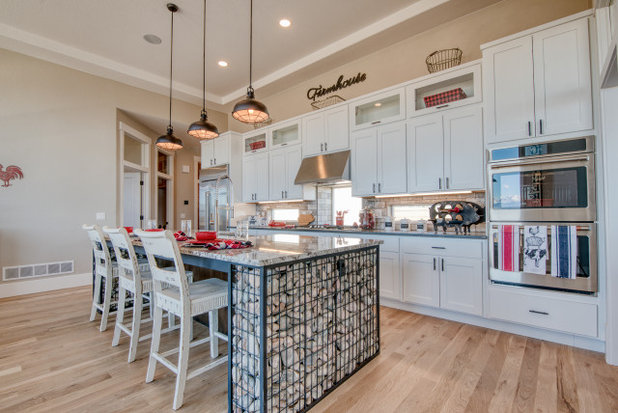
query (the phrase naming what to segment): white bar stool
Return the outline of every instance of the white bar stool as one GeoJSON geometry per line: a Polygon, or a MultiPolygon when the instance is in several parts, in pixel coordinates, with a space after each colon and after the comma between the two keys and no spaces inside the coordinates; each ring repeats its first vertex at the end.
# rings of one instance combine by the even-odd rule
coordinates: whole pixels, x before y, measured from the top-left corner
{"type": "Polygon", "coordinates": [[[219,309],[228,307],[228,291],[226,282],[215,278],[200,281],[189,284],[176,240],[170,231],[158,232],[148,232],[137,230],[135,232],[141,239],[149,261],[153,281],[154,299],[154,320],[150,356],[146,382],[153,382],[157,361],[177,374],[173,406],[175,410],[182,406],[186,380],[190,379],[226,362],[228,356],[218,357],[218,339],[228,340],[227,336],[218,332],[217,314],[219,309]],[[159,353],[162,319],[162,310],[178,315],[181,326],[179,347],[163,353],[159,353]],[[205,365],[197,368],[191,372],[187,373],[189,348],[209,342],[212,361],[205,365]],[[193,316],[209,313],[209,337],[191,342],[191,328],[193,316]],[[158,267],[155,257],[173,261],[175,269],[158,267]],[[178,362],[175,366],[167,357],[178,352],[178,362]]]}

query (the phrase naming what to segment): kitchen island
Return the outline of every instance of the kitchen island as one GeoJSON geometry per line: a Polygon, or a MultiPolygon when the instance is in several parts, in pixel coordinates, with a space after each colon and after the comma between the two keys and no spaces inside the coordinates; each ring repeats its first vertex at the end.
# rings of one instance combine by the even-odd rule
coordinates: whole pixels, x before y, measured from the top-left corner
{"type": "MultiPolygon", "coordinates": [[[[340,237],[306,236],[287,234],[249,237],[254,246],[246,249],[212,251],[179,244],[185,264],[227,272],[229,293],[228,318],[228,335],[228,410],[235,412],[252,412],[305,411],[362,367],[379,353],[379,241],[340,237]]],[[[137,239],[134,243],[137,253],[144,251],[137,239]]]]}

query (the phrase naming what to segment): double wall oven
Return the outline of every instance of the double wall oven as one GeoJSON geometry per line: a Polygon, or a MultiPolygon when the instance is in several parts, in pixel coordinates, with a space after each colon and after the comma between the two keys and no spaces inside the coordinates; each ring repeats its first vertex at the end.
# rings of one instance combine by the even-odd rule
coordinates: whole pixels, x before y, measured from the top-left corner
{"type": "Polygon", "coordinates": [[[573,139],[512,147],[498,148],[490,151],[488,167],[489,181],[489,202],[490,278],[495,282],[515,284],[594,294],[597,290],[597,268],[596,189],[594,136],[573,139]],[[570,265],[574,268],[570,277],[555,276],[555,264],[551,260],[558,261],[557,249],[553,232],[557,233],[563,228],[570,228],[576,233],[571,236],[573,253],[570,265]],[[531,272],[525,271],[525,254],[531,254],[530,250],[526,250],[526,241],[524,233],[525,228],[533,228],[544,236],[534,238],[546,242],[542,259],[536,258],[536,262],[544,267],[531,272]],[[511,244],[516,250],[512,255],[515,265],[505,269],[500,260],[502,253],[501,228],[506,227],[515,232],[516,242],[511,244]]]}

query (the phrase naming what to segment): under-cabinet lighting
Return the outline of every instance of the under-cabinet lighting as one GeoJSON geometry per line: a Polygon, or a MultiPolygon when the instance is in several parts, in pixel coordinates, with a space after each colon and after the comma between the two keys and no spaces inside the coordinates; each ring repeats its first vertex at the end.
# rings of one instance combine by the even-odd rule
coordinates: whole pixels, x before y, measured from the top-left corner
{"type": "Polygon", "coordinates": [[[388,198],[403,197],[426,196],[432,196],[451,195],[455,195],[459,194],[464,195],[473,193],[473,191],[442,191],[440,192],[431,192],[419,193],[409,194],[387,195],[376,195],[375,198],[388,198]]]}
{"type": "Polygon", "coordinates": [[[267,204],[284,203],[299,202],[303,202],[303,200],[301,199],[285,199],[287,200],[271,201],[261,201],[256,203],[259,204],[267,204]]]}

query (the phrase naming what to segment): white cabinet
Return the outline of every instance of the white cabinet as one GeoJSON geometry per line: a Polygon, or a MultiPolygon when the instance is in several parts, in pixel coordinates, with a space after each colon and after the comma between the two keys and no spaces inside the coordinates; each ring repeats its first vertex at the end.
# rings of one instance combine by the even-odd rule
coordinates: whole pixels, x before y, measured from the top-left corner
{"type": "Polygon", "coordinates": [[[268,200],[269,194],[269,154],[264,152],[244,157],[242,174],[243,178],[242,188],[243,194],[243,202],[249,202],[264,201],[268,200]]]}
{"type": "Polygon", "coordinates": [[[482,274],[483,276],[482,260],[470,258],[452,257],[440,257],[440,306],[445,309],[478,315],[482,315],[482,274]]]}
{"type": "Polygon", "coordinates": [[[398,252],[380,251],[380,256],[379,283],[380,297],[401,300],[400,273],[399,269],[400,267],[400,256],[398,252]]]}
{"type": "Polygon", "coordinates": [[[263,152],[267,152],[269,148],[268,145],[268,137],[270,130],[268,129],[260,129],[258,130],[249,132],[243,135],[243,139],[244,145],[243,151],[244,155],[251,155],[263,152]]]}
{"type": "Polygon", "coordinates": [[[396,123],[357,131],[352,134],[352,191],[354,196],[363,196],[381,194],[397,194],[406,192],[406,134],[404,121],[396,123]]]}
{"type": "Polygon", "coordinates": [[[587,19],[581,19],[544,30],[531,35],[489,47],[483,51],[484,92],[487,111],[485,125],[488,144],[589,129],[593,127],[592,117],[591,82],[588,25],[587,19]]]}
{"type": "Polygon", "coordinates": [[[428,255],[405,253],[402,256],[402,261],[403,301],[423,305],[438,307],[440,302],[440,286],[439,273],[437,269],[437,262],[438,258],[428,255]]]}
{"type": "Polygon", "coordinates": [[[201,146],[201,160],[202,168],[208,168],[208,167],[224,165],[230,163],[231,153],[230,136],[227,134],[223,134],[218,137],[210,140],[202,141],[201,146]]]}
{"type": "Polygon", "coordinates": [[[405,115],[405,88],[399,88],[390,91],[378,93],[354,102],[350,104],[350,123],[353,131],[364,128],[396,121],[404,119],[405,115]]]}
{"type": "Polygon", "coordinates": [[[302,159],[301,154],[301,149],[300,144],[288,147],[270,151],[270,163],[269,172],[270,180],[269,185],[270,191],[270,195],[269,199],[273,201],[291,199],[303,199],[303,186],[293,184],[302,159]]]}
{"type": "Polygon", "coordinates": [[[482,133],[482,108],[477,105],[452,110],[439,114],[418,117],[408,122],[407,127],[407,155],[408,159],[407,172],[407,188],[409,193],[448,190],[467,190],[484,188],[484,155],[482,133]]]}
{"type": "Polygon", "coordinates": [[[270,150],[290,145],[301,143],[301,128],[300,121],[296,120],[297,121],[283,122],[271,127],[268,131],[270,138],[270,150]]]}
{"type": "Polygon", "coordinates": [[[345,150],[349,148],[348,105],[342,105],[330,109],[326,109],[302,118],[302,141],[303,145],[302,150],[304,157],[345,150]]]}

